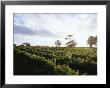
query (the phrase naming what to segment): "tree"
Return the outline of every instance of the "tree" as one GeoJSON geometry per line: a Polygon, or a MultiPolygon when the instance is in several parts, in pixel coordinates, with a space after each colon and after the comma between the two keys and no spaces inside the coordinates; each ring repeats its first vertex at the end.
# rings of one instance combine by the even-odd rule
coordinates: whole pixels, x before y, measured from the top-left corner
{"type": "Polygon", "coordinates": [[[27,43],[23,43],[24,46],[30,46],[30,43],[26,42],[27,43]]]}
{"type": "Polygon", "coordinates": [[[89,46],[92,47],[93,45],[97,45],[97,36],[93,37],[95,36],[90,36],[87,41],[87,44],[91,45],[89,46]]]}
{"type": "Polygon", "coordinates": [[[69,47],[75,47],[77,43],[76,44],[75,40],[72,40],[73,35],[68,35],[65,39],[69,41],[65,44],[69,47]]]}
{"type": "Polygon", "coordinates": [[[76,45],[77,43],[73,40],[70,41],[65,44],[69,47],[76,47],[76,45]]]}
{"type": "Polygon", "coordinates": [[[62,41],[59,40],[55,41],[55,43],[56,47],[60,47],[61,43],[61,42],[62,41]]]}

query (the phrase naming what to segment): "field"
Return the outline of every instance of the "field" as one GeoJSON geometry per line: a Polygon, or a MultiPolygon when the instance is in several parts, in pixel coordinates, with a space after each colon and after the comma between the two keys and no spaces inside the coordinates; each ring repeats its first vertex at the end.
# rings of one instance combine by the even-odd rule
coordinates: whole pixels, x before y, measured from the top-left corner
{"type": "Polygon", "coordinates": [[[14,75],[97,75],[97,48],[90,48],[84,47],[86,48],[80,47],[76,48],[62,47],[46,47],[28,46],[17,46],[15,47],[14,48],[14,75]]]}

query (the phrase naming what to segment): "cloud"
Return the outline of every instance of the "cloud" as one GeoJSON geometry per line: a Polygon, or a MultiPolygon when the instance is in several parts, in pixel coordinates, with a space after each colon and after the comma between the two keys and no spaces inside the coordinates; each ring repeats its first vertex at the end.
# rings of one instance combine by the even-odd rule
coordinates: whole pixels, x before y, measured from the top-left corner
{"type": "Polygon", "coordinates": [[[22,20],[22,16],[17,15],[19,14],[14,14],[14,25],[20,25],[24,24],[24,21],[22,20]]]}
{"type": "Polygon", "coordinates": [[[15,35],[18,34],[32,36],[36,35],[37,36],[47,37],[51,37],[56,36],[54,34],[44,28],[39,29],[37,30],[38,29],[34,30],[32,29],[24,26],[20,26],[14,25],[14,33],[15,35]]]}
{"type": "Polygon", "coordinates": [[[74,35],[74,39],[78,42],[78,46],[87,46],[86,41],[88,37],[88,35],[96,35],[97,23],[97,14],[95,13],[89,13],[91,14],[85,13],[67,13],[69,14],[63,13],[56,13],[58,14],[50,13],[41,13],[31,14],[23,13],[25,14],[20,14],[16,13],[18,14],[14,14],[14,31],[15,37],[14,42],[15,40],[18,44],[18,39],[19,41],[19,42],[23,42],[23,40],[28,41],[30,40],[31,42],[29,43],[31,43],[35,42],[35,45],[39,44],[44,45],[48,45],[53,46],[55,41],[59,39],[64,41],[66,40],[64,40],[67,35],[72,34],[74,35]],[[36,41],[36,39],[37,40],[37,44],[36,41]],[[22,36],[25,35],[27,36],[22,36]]]}

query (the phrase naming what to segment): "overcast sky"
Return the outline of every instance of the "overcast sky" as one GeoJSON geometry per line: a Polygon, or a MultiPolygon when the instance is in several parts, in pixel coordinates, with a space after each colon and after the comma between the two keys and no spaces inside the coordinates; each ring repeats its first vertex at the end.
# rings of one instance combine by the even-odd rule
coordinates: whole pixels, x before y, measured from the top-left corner
{"type": "Polygon", "coordinates": [[[85,13],[81,14],[73,13],[69,14],[48,14],[45,13],[41,14],[14,14],[14,43],[18,45],[23,44],[21,43],[28,42],[32,44],[30,45],[36,45],[51,46],[55,46],[55,42],[56,40],[60,40],[62,45],[60,46],[65,46],[65,43],[68,41],[64,38],[68,35],[73,35],[73,39],[77,42],[77,47],[87,47],[87,40],[89,36],[96,36],[97,34],[97,14],[93,13],[94,14],[89,14],[85,13]]]}

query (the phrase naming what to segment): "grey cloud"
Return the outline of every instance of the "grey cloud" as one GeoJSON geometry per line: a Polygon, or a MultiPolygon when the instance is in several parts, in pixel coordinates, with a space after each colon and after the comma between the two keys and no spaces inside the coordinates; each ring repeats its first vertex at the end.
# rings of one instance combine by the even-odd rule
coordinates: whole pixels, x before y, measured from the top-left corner
{"type": "Polygon", "coordinates": [[[33,31],[26,27],[22,26],[16,26],[15,24],[14,29],[14,34],[22,34],[27,35],[31,35],[35,34],[33,31]]]}
{"type": "Polygon", "coordinates": [[[47,28],[42,28],[38,30],[36,29],[37,30],[32,30],[32,29],[24,26],[20,26],[14,25],[14,34],[19,34],[23,35],[34,36],[34,35],[44,37],[54,37],[55,35],[49,31],[45,29],[47,28]]]}

